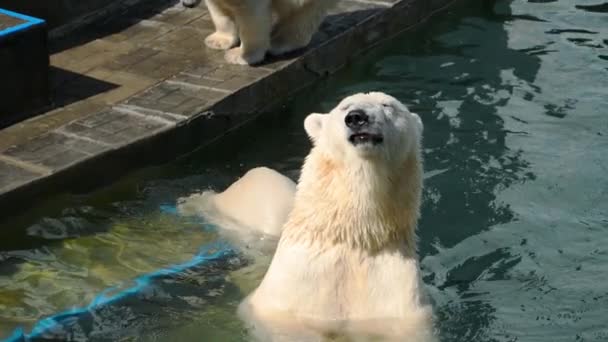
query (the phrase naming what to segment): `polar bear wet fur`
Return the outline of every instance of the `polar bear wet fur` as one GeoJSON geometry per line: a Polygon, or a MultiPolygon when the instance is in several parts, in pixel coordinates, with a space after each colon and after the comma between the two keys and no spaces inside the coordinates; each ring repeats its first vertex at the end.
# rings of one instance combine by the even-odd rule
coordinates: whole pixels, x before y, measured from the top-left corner
{"type": "Polygon", "coordinates": [[[420,118],[391,96],[381,93],[368,93],[349,96],[328,114],[310,114],[305,121],[305,128],[314,145],[305,161],[297,187],[290,179],[268,168],[257,168],[250,171],[222,193],[208,192],[186,198],[179,207],[182,213],[200,214],[241,237],[253,232],[281,236],[271,264],[260,285],[242,303],[239,310],[241,317],[251,324],[253,332],[263,341],[284,340],[317,340],[327,333],[337,333],[369,336],[380,335],[384,340],[407,341],[433,341],[431,307],[426,301],[420,276],[415,237],[422,187],[421,137],[423,128],[420,118]]]}
{"type": "Polygon", "coordinates": [[[209,221],[224,229],[231,230],[239,238],[252,237],[247,233],[262,234],[278,237],[290,211],[292,210],[296,187],[295,183],[290,179],[271,169],[264,167],[258,167],[251,170],[221,193],[217,193],[213,191],[206,191],[200,194],[195,194],[181,199],[177,207],[179,213],[183,215],[194,215],[203,216],[209,221]]]}
{"type": "Polygon", "coordinates": [[[264,59],[267,52],[276,55],[282,54],[306,47],[310,42],[313,35],[318,29],[328,10],[337,4],[338,0],[205,0],[216,30],[213,34],[209,35],[205,40],[206,45],[213,49],[228,50],[225,55],[227,62],[235,64],[255,64],[260,62],[264,59]]]}
{"type": "Polygon", "coordinates": [[[293,203],[270,266],[261,283],[241,304],[238,312],[251,326],[261,340],[293,340],[336,333],[360,336],[381,336],[384,340],[407,341],[423,341],[434,340],[432,332],[432,309],[426,300],[420,274],[415,235],[421,200],[422,180],[421,140],[422,126],[420,118],[391,96],[378,92],[354,95],[346,98],[328,114],[310,114],[305,121],[305,128],[314,145],[304,163],[293,203]]]}

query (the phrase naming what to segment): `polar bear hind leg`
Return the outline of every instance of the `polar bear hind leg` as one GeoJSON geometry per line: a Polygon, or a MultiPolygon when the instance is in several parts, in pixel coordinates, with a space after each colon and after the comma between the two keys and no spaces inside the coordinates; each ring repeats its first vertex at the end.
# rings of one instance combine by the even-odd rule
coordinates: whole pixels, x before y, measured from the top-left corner
{"type": "Polygon", "coordinates": [[[205,38],[205,43],[210,49],[226,50],[236,46],[239,41],[237,27],[235,22],[231,17],[229,8],[221,6],[218,2],[218,0],[206,0],[206,4],[215,27],[216,31],[205,38]]]}
{"type": "Polygon", "coordinates": [[[270,35],[272,24],[272,17],[271,2],[268,0],[257,0],[255,1],[244,1],[238,5],[239,7],[234,10],[234,17],[236,22],[241,43],[239,47],[233,48],[227,51],[225,55],[226,61],[231,64],[252,65],[262,62],[266,54],[270,47],[270,35]]]}
{"type": "Polygon", "coordinates": [[[277,237],[281,235],[282,229],[292,208],[296,189],[296,185],[292,180],[276,171],[265,167],[258,167],[248,171],[248,172],[222,192],[206,191],[202,193],[197,193],[178,200],[177,210],[179,214],[189,216],[203,216],[210,222],[224,229],[244,233],[239,235],[248,235],[248,233],[261,234],[277,237]]]}

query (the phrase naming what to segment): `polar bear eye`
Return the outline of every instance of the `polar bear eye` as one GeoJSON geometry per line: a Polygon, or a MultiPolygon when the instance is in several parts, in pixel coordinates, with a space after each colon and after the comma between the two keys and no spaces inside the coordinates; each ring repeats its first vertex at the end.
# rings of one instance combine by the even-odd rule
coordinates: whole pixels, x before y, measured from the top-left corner
{"type": "Polygon", "coordinates": [[[382,106],[385,110],[389,110],[387,111],[391,113],[394,111],[394,107],[390,104],[386,103],[383,103],[382,106]]]}

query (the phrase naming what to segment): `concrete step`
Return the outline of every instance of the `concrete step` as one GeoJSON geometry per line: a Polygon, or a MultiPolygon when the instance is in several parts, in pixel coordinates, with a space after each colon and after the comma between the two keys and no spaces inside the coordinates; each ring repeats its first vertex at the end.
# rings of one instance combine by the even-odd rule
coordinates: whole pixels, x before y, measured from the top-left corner
{"type": "Polygon", "coordinates": [[[187,9],[179,5],[166,8],[167,0],[128,0],[133,5],[121,13],[72,32],[61,39],[52,39],[50,46],[52,107],[44,114],[0,130],[0,219],[22,212],[50,194],[69,191],[81,192],[114,180],[132,170],[164,162],[208,144],[277,107],[286,98],[343,67],[364,52],[398,33],[420,24],[440,10],[457,3],[481,5],[485,0],[342,0],[326,19],[307,48],[289,55],[268,59],[257,67],[227,65],[222,52],[204,47],[204,38],[215,30],[205,5],[187,9]]]}

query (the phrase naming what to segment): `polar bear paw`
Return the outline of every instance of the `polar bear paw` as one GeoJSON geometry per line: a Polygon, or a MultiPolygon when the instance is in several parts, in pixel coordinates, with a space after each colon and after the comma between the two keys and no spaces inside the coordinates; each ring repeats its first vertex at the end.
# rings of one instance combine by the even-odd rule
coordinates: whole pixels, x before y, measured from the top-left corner
{"type": "Polygon", "coordinates": [[[206,37],[205,41],[205,45],[211,49],[220,50],[227,50],[237,45],[238,43],[238,39],[236,36],[225,33],[220,32],[216,32],[206,37]]]}
{"type": "Polygon", "coordinates": [[[226,51],[225,55],[225,59],[228,63],[232,64],[247,65],[253,65],[259,63],[263,61],[266,53],[266,51],[262,50],[257,50],[251,53],[245,54],[241,47],[237,47],[226,51]]]}

